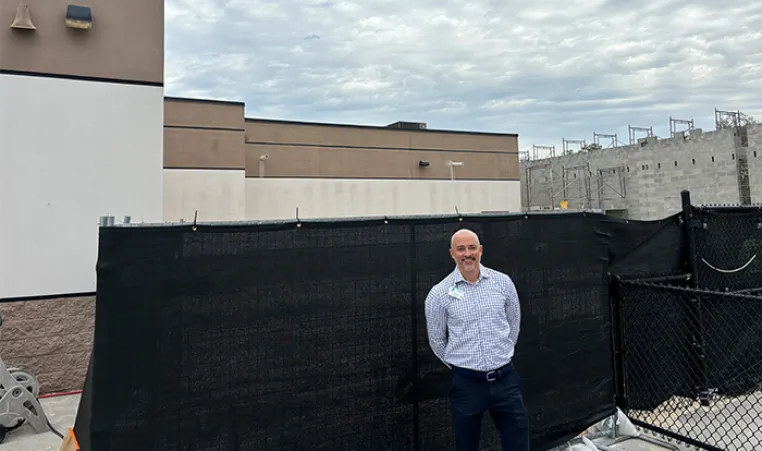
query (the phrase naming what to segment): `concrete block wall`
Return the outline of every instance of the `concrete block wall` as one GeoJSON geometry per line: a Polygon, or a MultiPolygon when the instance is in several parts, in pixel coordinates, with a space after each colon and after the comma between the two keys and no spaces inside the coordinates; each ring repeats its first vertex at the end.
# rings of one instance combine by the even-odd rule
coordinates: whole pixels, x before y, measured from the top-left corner
{"type": "Polygon", "coordinates": [[[95,313],[95,296],[17,301],[0,302],[0,312],[3,318],[3,324],[0,330],[0,356],[7,367],[16,367],[32,373],[39,379],[42,394],[82,389],[92,348],[95,313]]]}
{"type": "Polygon", "coordinates": [[[569,177],[566,187],[570,193],[569,208],[599,208],[598,181],[602,179],[606,182],[602,205],[604,210],[627,208],[624,217],[641,220],[661,219],[680,210],[680,192],[684,189],[691,190],[692,203],[740,203],[737,159],[740,152],[747,151],[752,185],[752,199],[762,199],[762,142],[762,125],[749,126],[749,148],[739,149],[734,129],[705,132],[696,129],[690,136],[665,139],[649,138],[634,145],[588,152],[582,152],[541,160],[522,162],[522,199],[524,208],[550,205],[548,192],[556,193],[554,206],[558,207],[564,187],[560,176],[565,169],[588,165],[591,172],[590,180],[591,206],[584,205],[587,199],[580,198],[579,189],[584,184],[569,177]],[[616,168],[625,178],[625,200],[621,199],[610,186],[619,187],[612,168],[616,168]],[[547,176],[552,166],[554,176],[552,186],[547,176]],[[527,173],[531,174],[527,188],[527,173]]]}
{"type": "Polygon", "coordinates": [[[748,146],[747,151],[750,191],[751,193],[751,199],[753,203],[762,203],[762,125],[759,124],[747,127],[748,146]]]}

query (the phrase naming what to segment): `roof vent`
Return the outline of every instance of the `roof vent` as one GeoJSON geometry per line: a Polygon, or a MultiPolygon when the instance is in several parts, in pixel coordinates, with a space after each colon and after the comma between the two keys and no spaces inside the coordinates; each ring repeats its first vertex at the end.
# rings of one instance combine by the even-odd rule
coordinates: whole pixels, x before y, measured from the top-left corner
{"type": "Polygon", "coordinates": [[[408,129],[411,130],[421,130],[427,128],[427,124],[423,122],[411,122],[399,121],[392,124],[387,125],[388,128],[408,129]]]}

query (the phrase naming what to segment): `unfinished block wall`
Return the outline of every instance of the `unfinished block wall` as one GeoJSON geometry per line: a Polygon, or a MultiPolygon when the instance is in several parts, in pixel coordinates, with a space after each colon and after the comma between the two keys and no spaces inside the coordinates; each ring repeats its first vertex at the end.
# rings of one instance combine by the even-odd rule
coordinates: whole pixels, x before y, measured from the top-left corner
{"type": "Polygon", "coordinates": [[[690,190],[693,204],[722,203],[740,203],[747,200],[750,192],[751,202],[762,202],[762,124],[746,127],[744,138],[736,129],[727,129],[711,132],[694,131],[689,136],[666,139],[649,138],[633,145],[588,152],[582,152],[540,160],[523,162],[521,171],[522,203],[523,208],[553,207],[558,208],[562,200],[566,200],[570,209],[582,208],[625,211],[624,217],[641,220],[661,219],[680,210],[680,190],[690,190]],[[748,180],[746,188],[742,175],[748,165],[748,180]]]}
{"type": "Polygon", "coordinates": [[[762,203],[762,125],[746,126],[746,135],[748,142],[747,154],[748,162],[749,183],[751,199],[752,203],[762,203]]]}

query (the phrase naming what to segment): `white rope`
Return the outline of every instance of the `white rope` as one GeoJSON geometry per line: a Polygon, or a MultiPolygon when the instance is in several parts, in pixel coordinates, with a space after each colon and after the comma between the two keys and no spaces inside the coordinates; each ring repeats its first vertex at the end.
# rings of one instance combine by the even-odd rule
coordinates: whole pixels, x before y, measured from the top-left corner
{"type": "Polygon", "coordinates": [[[738,272],[744,269],[750,265],[755,258],[756,258],[757,254],[755,254],[746,264],[736,269],[730,270],[725,270],[715,267],[709,263],[703,258],[701,258],[702,262],[708,266],[716,271],[724,273],[731,273],[738,272]]]}

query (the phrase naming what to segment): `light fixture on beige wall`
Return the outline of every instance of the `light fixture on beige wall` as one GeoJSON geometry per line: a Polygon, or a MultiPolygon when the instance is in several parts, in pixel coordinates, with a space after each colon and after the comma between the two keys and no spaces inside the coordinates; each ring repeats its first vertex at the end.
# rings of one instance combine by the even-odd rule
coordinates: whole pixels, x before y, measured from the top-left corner
{"type": "Polygon", "coordinates": [[[90,7],[75,5],[67,5],[65,21],[67,27],[78,29],[90,29],[92,26],[92,15],[90,7]]]}
{"type": "Polygon", "coordinates": [[[15,17],[13,22],[10,27],[16,29],[32,30],[36,30],[36,28],[32,21],[30,12],[29,8],[27,4],[19,4],[17,7],[15,17]]]}
{"type": "Polygon", "coordinates": [[[264,154],[259,157],[259,177],[262,178],[264,177],[265,165],[265,161],[269,159],[269,154],[264,154]]]}
{"type": "Polygon", "coordinates": [[[464,166],[464,163],[460,161],[455,161],[449,160],[445,162],[445,166],[448,166],[450,170],[450,178],[451,180],[455,180],[454,173],[454,167],[457,167],[464,166]]]}

